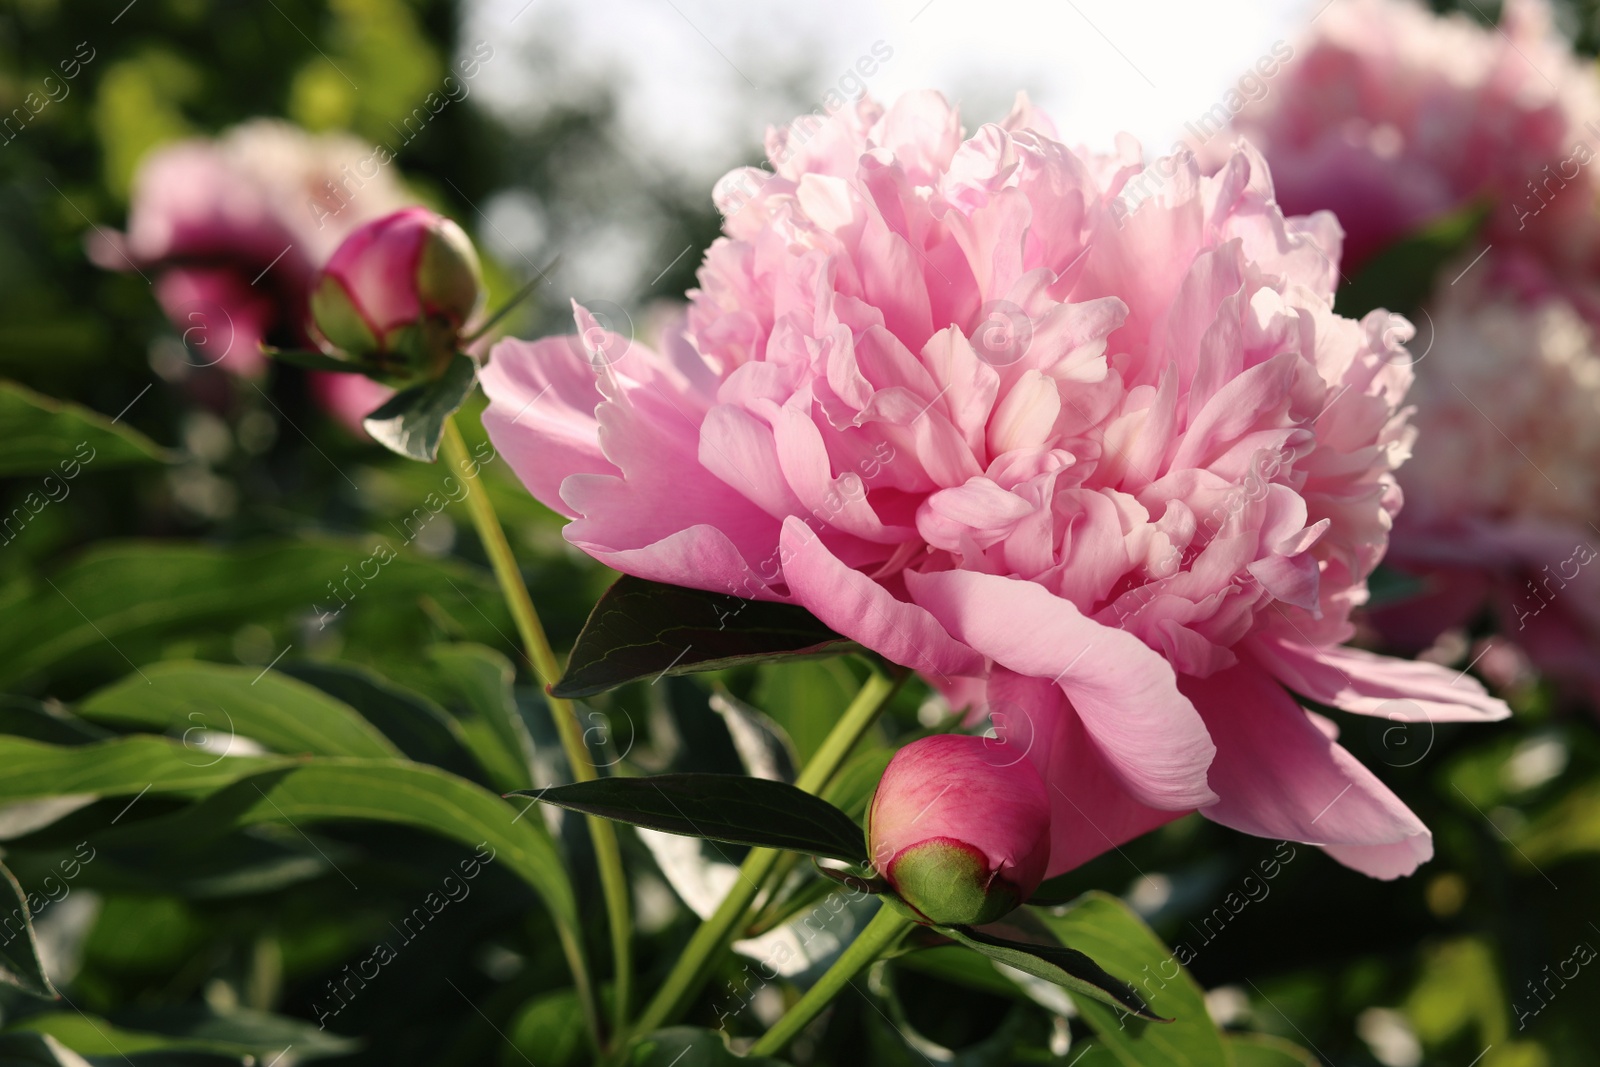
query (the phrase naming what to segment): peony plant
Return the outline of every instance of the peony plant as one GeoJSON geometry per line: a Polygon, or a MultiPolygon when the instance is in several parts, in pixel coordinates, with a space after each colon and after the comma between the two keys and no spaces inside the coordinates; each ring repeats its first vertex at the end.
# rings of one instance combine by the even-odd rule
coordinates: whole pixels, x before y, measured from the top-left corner
{"type": "Polygon", "coordinates": [[[875,958],[930,938],[956,943],[1118,1013],[1157,1019],[1150,991],[1031,926],[1023,905],[1062,903],[1060,878],[1105,851],[1192,812],[1249,834],[1312,844],[1376,879],[1407,876],[1432,855],[1428,827],[1340,744],[1334,723],[1302,702],[1405,722],[1492,721],[1509,710],[1465,672],[1379,656],[1348,644],[1402,502],[1396,472],[1412,451],[1410,323],[1381,309],[1354,320],[1334,310],[1344,234],[1332,213],[1285,214],[1263,156],[1241,142],[1209,173],[1190,155],[1155,160],[1163,180],[1130,195],[1148,165],[1129,137],[1105,154],[1070,148],[1023,95],[1005,119],[968,134],[944,97],[920,91],[883,106],[868,98],[824,122],[810,115],[768,135],[769,171],[741,169],[717,184],[725,234],[708,250],[685,313],[648,348],[574,303],[575,334],[495,344],[483,369],[467,350],[487,328],[477,253],[454,222],[412,207],[355,227],[305,285],[317,350],[274,354],[315,368],[372,378],[401,389],[364,424],[395,452],[478,475],[453,416],[481,376],[487,436],[534,497],[567,518],[567,541],[623,575],[596,607],[564,667],[554,654],[486,491],[462,496],[546,694],[572,782],[509,792],[587,815],[613,958],[609,1018],[603,1019],[565,884],[535,860],[537,887],[554,906],[578,1004],[600,1057],[649,1056],[799,853],[876,906],[835,962],[748,1050],[756,1058],[780,1053],[875,958]],[[602,773],[576,701],[636,679],[850,649],[874,664],[869,680],[792,783],[770,776],[602,773]],[[737,877],[641,1009],[634,1013],[630,888],[612,821],[752,847],[737,877]],[[948,729],[906,743],[883,767],[861,825],[835,800],[846,758],[913,672],[955,713],[948,729]]]}

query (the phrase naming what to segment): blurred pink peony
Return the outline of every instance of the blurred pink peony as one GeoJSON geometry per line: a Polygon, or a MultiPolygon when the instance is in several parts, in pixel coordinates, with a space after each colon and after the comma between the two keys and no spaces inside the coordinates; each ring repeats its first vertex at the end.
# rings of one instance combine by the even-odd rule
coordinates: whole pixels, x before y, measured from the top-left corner
{"type": "Polygon", "coordinates": [[[368,436],[363,425],[363,419],[394,395],[393,389],[360,374],[324,373],[319,372],[309,375],[311,394],[318,404],[354,435],[361,437],[368,436]]]}
{"type": "Polygon", "coordinates": [[[306,344],[307,302],[312,275],[355,227],[411,202],[381,151],[345,134],[312,134],[280,120],[258,119],[234,127],[216,139],[192,139],[160,147],[144,158],[134,178],[127,234],[95,235],[88,251],[101,268],[154,274],[155,293],[169,319],[185,336],[197,364],[215,365],[245,377],[259,376],[266,366],[260,343],[275,340],[293,346],[306,344]]]}
{"type": "MultiPolygon", "coordinates": [[[[1507,0],[1499,29],[1484,29],[1464,13],[1440,17],[1411,0],[1338,0],[1319,15],[1310,34],[1262,96],[1235,116],[1233,133],[1249,138],[1270,163],[1279,201],[1287,214],[1332,210],[1346,231],[1346,272],[1352,272],[1384,246],[1480,196],[1495,201],[1484,237],[1500,248],[1518,244],[1534,247],[1553,262],[1595,264],[1599,232],[1592,216],[1598,190],[1595,159],[1600,155],[1600,78],[1553,30],[1545,0],[1507,0]]],[[[1215,163],[1225,158],[1230,135],[1208,139],[1201,154],[1215,163]]]]}
{"type": "Polygon", "coordinates": [[[1408,507],[1396,525],[1392,561],[1427,578],[1429,593],[1375,614],[1383,632],[1401,645],[1424,645],[1445,629],[1471,622],[1487,605],[1493,608],[1505,639],[1524,649],[1537,667],[1600,696],[1600,551],[1600,354],[1594,322],[1573,304],[1586,294],[1571,280],[1537,285],[1538,269],[1532,263],[1485,265],[1453,285],[1441,285],[1429,312],[1435,333],[1427,355],[1417,366],[1416,405],[1421,444],[1402,476],[1408,507]]]}
{"type": "Polygon", "coordinates": [[[1012,750],[984,738],[944,733],[916,740],[897,751],[879,782],[869,812],[867,835],[872,863],[904,900],[933,922],[965,924],[991,922],[1023,903],[1043,881],[1049,858],[1051,806],[1049,793],[1033,765],[1012,750]]]}
{"type": "Polygon", "coordinates": [[[964,139],[957,115],[937,93],[915,93],[884,110],[870,100],[825,122],[809,115],[767,138],[776,173],[737,171],[717,185],[727,235],[709,249],[684,327],[657,352],[606,332],[580,307],[577,336],[499,343],[484,377],[489,435],[536,497],[572,518],[566,538],[607,565],[647,579],[802,604],[833,628],[946,686],[982,677],[1003,742],[1032,763],[1051,790],[1052,875],[1192,809],[1248,833],[1319,843],[1344,863],[1385,878],[1407,873],[1432,853],[1429,831],[1287,691],[1360,713],[1439,720],[1502,718],[1507,709],[1457,672],[1342,648],[1401,499],[1392,475],[1412,441],[1400,403],[1411,378],[1395,318],[1379,311],[1358,324],[1331,312],[1341,232],[1330,214],[1286,219],[1276,205],[1265,164],[1246,146],[1209,178],[1189,159],[1158,160],[1159,190],[1130,213],[1117,193],[1143,169],[1137,144],[1124,136],[1111,157],[1070,150],[1022,96],[1009,117],[964,139]]]}

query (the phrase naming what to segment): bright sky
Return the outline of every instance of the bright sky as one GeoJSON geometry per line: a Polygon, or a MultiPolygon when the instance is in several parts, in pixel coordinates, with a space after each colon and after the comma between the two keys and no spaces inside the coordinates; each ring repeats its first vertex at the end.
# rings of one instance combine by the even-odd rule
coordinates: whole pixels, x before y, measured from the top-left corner
{"type": "Polygon", "coordinates": [[[1210,108],[1277,39],[1292,40],[1325,0],[868,0],[824,0],[779,4],[764,0],[475,0],[466,40],[488,39],[498,48],[482,88],[502,107],[521,110],[592,84],[609,84],[620,94],[623,128],[641,156],[696,177],[725,169],[737,147],[757,139],[768,124],[791,117],[796,98],[815,106],[851,65],[881,41],[893,54],[868,81],[870,91],[884,99],[910,88],[935,87],[961,102],[969,130],[1004,113],[1015,90],[1024,88],[1055,118],[1065,140],[1107,147],[1118,129],[1130,130],[1151,149],[1168,147],[1182,124],[1210,108]],[[531,46],[551,49],[557,60],[534,59],[531,46]]]}
{"type": "MultiPolygon", "coordinates": [[[[1005,114],[1017,89],[1023,89],[1054,118],[1064,141],[1109,150],[1115,133],[1125,129],[1141,139],[1149,157],[1167,152],[1185,122],[1200,117],[1281,39],[1291,41],[1328,0],[820,0],[779,4],[768,0],[471,0],[462,46],[488,40],[496,50],[475,87],[487,103],[510,116],[533,113],[604,86],[617,95],[623,147],[642,170],[675,177],[691,189],[705,189],[759,143],[767,127],[819,106],[831,88],[852,88],[848,73],[863,56],[890,54],[867,81],[868,90],[884,101],[912,88],[938,88],[960,104],[968,132],[1005,114]]],[[[653,220],[626,217],[620,200],[618,212],[563,248],[563,278],[577,296],[630,302],[660,268],[649,253],[653,220]]],[[[538,214],[509,193],[487,207],[494,224],[484,237],[505,258],[540,256],[538,214]]]]}

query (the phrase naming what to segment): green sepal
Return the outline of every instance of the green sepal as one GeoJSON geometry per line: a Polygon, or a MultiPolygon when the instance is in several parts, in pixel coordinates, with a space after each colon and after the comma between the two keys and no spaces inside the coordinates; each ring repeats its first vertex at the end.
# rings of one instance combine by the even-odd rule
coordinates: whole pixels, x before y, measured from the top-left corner
{"type": "Polygon", "coordinates": [[[447,419],[469,398],[476,381],[477,365],[471,357],[457,352],[442,376],[435,380],[410,387],[398,393],[363,420],[364,429],[377,441],[402,456],[425,462],[434,462],[447,419]]]}

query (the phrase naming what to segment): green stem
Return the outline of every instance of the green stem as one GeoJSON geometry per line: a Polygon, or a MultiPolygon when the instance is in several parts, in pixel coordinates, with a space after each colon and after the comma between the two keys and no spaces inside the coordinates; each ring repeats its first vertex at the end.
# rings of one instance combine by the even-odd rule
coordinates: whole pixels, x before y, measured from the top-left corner
{"type": "Polygon", "coordinates": [[[776,1055],[840,993],[860,971],[893,946],[914,923],[890,906],[881,906],[873,919],[824,974],[778,1022],[751,1047],[748,1054],[752,1057],[776,1055]]]}
{"type": "MultiPolygon", "coordinates": [[[[701,988],[712,966],[744,926],[745,916],[782,853],[773,849],[752,848],[739,871],[739,878],[712,916],[701,923],[658,991],[641,1014],[634,1029],[636,1034],[646,1034],[664,1025],[680,1013],[701,988]]],[[[809,793],[818,793],[831,779],[907,675],[901,671],[891,678],[875,670],[799,775],[795,784],[809,793]]]]}
{"type": "MultiPolygon", "coordinates": [[[[525,647],[526,656],[537,675],[542,688],[547,690],[560,676],[560,667],[485,488],[479,487],[465,497],[476,528],[525,647]]],[[[614,1031],[619,1036],[626,1028],[632,979],[630,897],[614,824],[603,818],[587,816],[587,825],[594,847],[607,910],[615,976],[614,1031]]],[[[597,776],[572,702],[546,695],[547,703],[574,779],[579,782],[594,780],[597,776]]],[[[463,438],[453,418],[446,422],[442,446],[449,462],[465,471],[471,463],[463,438]]]]}

